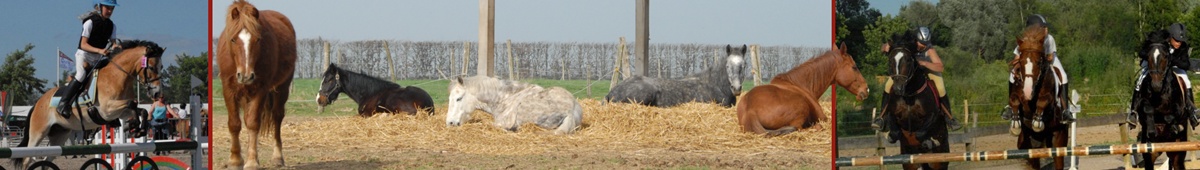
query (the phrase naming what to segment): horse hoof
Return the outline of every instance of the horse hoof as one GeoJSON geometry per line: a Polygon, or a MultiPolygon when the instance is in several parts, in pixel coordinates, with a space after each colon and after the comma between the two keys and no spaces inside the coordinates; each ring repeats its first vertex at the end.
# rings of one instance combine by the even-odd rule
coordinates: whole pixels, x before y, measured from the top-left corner
{"type": "Polygon", "coordinates": [[[1045,127],[1044,128],[1044,123],[1040,121],[1035,121],[1034,120],[1032,128],[1034,130],[1032,131],[1039,132],[1043,131],[1045,127]]]}
{"type": "Polygon", "coordinates": [[[257,170],[258,168],[258,164],[253,162],[249,162],[245,164],[243,169],[246,170],[257,170]]]}
{"type": "Polygon", "coordinates": [[[283,158],[273,158],[272,161],[274,164],[276,168],[285,167],[285,162],[283,158]]]}
{"type": "Polygon", "coordinates": [[[1012,121],[1011,124],[1010,129],[1010,133],[1015,136],[1020,135],[1021,131],[1021,127],[1020,129],[1021,123],[1018,121],[1012,121]]]}

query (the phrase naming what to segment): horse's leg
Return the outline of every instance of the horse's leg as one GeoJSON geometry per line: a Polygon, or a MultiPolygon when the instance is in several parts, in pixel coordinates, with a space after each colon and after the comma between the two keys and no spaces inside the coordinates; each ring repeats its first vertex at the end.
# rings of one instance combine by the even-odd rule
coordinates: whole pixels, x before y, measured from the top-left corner
{"type": "MultiPolygon", "coordinates": [[[[918,149],[915,148],[906,144],[906,142],[902,140],[900,144],[901,153],[906,154],[913,154],[919,152],[918,149]]],[[[902,164],[903,169],[908,170],[916,170],[920,168],[922,164],[902,164]]]]}
{"type": "Polygon", "coordinates": [[[282,92],[282,95],[276,96],[276,100],[271,102],[274,106],[274,110],[273,108],[272,111],[276,112],[270,115],[273,116],[274,126],[272,126],[274,131],[274,140],[275,144],[273,149],[272,160],[276,167],[283,167],[286,165],[283,157],[282,150],[282,146],[281,132],[282,122],[286,114],[285,106],[288,92],[282,92]]]}
{"type": "MultiPolygon", "coordinates": [[[[49,139],[49,146],[64,146],[68,140],[71,135],[72,130],[60,128],[56,129],[57,128],[50,128],[51,132],[47,135],[48,141],[49,139]]],[[[52,161],[58,156],[51,156],[46,158],[46,161],[52,161]]]]}
{"type": "Polygon", "coordinates": [[[231,136],[230,159],[227,165],[227,168],[234,169],[238,169],[242,168],[244,162],[241,156],[240,138],[239,137],[242,125],[240,113],[241,108],[239,104],[241,96],[233,95],[232,96],[230,91],[225,91],[226,98],[225,103],[227,107],[228,119],[227,125],[231,136]]]}
{"type": "Polygon", "coordinates": [[[1143,161],[1143,169],[1148,170],[1153,170],[1156,159],[1158,155],[1151,153],[1143,153],[1142,156],[1145,159],[1141,160],[1143,161]]]}
{"type": "Polygon", "coordinates": [[[268,114],[263,112],[264,108],[269,107],[264,105],[263,100],[270,96],[259,96],[259,98],[252,98],[248,100],[246,111],[243,117],[244,122],[247,129],[248,145],[247,150],[246,161],[243,167],[248,170],[254,170],[258,168],[257,150],[259,131],[260,133],[260,117],[265,118],[259,115],[264,114],[268,114]]]}
{"type": "MultiPolygon", "coordinates": [[[[46,111],[39,115],[31,115],[30,123],[28,128],[28,132],[26,138],[26,145],[21,147],[35,147],[39,145],[41,140],[46,137],[49,131],[51,125],[48,121],[44,116],[51,116],[53,111],[46,111]]],[[[34,159],[33,157],[28,157],[24,158],[18,158],[19,161],[13,162],[15,163],[19,167],[14,169],[23,169],[33,163],[34,159]]],[[[47,110],[50,108],[39,108],[39,110],[47,110]]],[[[38,114],[37,112],[30,114],[38,114]]]]}
{"type": "Polygon", "coordinates": [[[1185,156],[1186,152],[1167,152],[1167,157],[1168,155],[1169,161],[1166,163],[1169,164],[1169,169],[1174,170],[1182,170],[1186,168],[1184,168],[1185,156]]]}
{"type": "MultiPolygon", "coordinates": [[[[1054,132],[1053,141],[1053,145],[1047,148],[1066,147],[1068,144],[1069,132],[1069,128],[1063,128],[1062,130],[1058,130],[1054,132]]],[[[1054,163],[1055,169],[1060,170],[1064,169],[1066,164],[1066,157],[1054,157],[1054,163]]]]}
{"type": "MultiPolygon", "coordinates": [[[[1023,127],[1022,130],[1023,131],[1018,137],[1018,149],[1028,149],[1032,148],[1032,136],[1030,136],[1032,132],[1027,132],[1023,127]]],[[[1026,162],[1030,169],[1039,169],[1040,167],[1040,160],[1038,159],[1027,159],[1026,162]]]]}

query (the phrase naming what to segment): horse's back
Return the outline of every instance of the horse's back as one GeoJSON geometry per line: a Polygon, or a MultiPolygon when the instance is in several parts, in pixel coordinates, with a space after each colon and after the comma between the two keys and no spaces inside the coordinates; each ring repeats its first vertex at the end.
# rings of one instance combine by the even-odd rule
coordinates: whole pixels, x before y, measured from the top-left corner
{"type": "Polygon", "coordinates": [[[609,93],[604,97],[606,101],[614,102],[631,103],[655,106],[657,105],[657,100],[656,96],[659,92],[659,88],[655,86],[650,82],[656,81],[652,78],[639,76],[634,76],[619,83],[611,89],[609,93]]]}

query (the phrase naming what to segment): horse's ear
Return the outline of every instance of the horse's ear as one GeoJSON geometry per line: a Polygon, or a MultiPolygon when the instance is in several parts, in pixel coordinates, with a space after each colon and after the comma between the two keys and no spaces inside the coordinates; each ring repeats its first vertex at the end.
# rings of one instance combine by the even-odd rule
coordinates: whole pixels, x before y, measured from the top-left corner
{"type": "Polygon", "coordinates": [[[844,55],[848,54],[847,53],[847,48],[845,42],[842,42],[838,48],[839,48],[841,54],[842,53],[844,55]]]}
{"type": "Polygon", "coordinates": [[[743,47],[741,49],[741,54],[743,54],[743,55],[747,53],[748,47],[746,44],[743,44],[743,47]]]}
{"type": "Polygon", "coordinates": [[[259,16],[259,10],[255,7],[253,7],[250,12],[250,15],[254,18],[258,18],[259,16]]]}
{"type": "Polygon", "coordinates": [[[879,50],[885,54],[887,54],[889,52],[890,48],[891,40],[889,40],[887,41],[881,45],[881,49],[879,50]]]}
{"type": "Polygon", "coordinates": [[[454,79],[454,83],[458,85],[462,85],[463,83],[463,81],[462,76],[456,76],[455,81],[454,79]]]}
{"type": "Polygon", "coordinates": [[[240,15],[239,16],[240,12],[239,9],[236,7],[232,7],[229,12],[229,18],[230,16],[232,20],[234,20],[238,19],[240,15]]]}
{"type": "Polygon", "coordinates": [[[725,47],[727,55],[728,54],[733,54],[732,48],[731,45],[726,44],[728,45],[725,47]]]}

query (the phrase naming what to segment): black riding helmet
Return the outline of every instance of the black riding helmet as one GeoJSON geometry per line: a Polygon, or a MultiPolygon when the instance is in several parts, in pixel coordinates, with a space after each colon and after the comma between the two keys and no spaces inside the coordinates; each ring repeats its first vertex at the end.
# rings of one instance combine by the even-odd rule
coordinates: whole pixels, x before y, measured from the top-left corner
{"type": "Polygon", "coordinates": [[[1046,20],[1042,15],[1039,14],[1035,14],[1028,17],[1027,16],[1026,23],[1026,27],[1030,26],[1037,25],[1043,26],[1049,28],[1050,26],[1046,20]]]}
{"type": "Polygon", "coordinates": [[[1176,40],[1177,41],[1183,42],[1187,42],[1186,35],[1186,31],[1185,26],[1179,23],[1175,23],[1171,25],[1170,25],[1168,29],[1169,34],[1170,32],[1170,37],[1176,40]]]}

